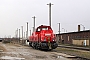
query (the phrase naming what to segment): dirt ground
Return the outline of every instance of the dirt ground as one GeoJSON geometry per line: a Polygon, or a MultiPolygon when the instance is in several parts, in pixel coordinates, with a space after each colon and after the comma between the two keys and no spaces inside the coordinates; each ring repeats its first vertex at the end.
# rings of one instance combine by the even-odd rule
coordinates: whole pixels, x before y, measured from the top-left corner
{"type": "Polygon", "coordinates": [[[1,49],[0,55],[0,59],[8,60],[6,59],[11,60],[71,60],[67,58],[65,58],[57,54],[56,53],[55,51],[54,53],[50,51],[44,51],[36,50],[28,46],[24,46],[17,44],[6,44],[0,43],[0,51],[1,49]]]}

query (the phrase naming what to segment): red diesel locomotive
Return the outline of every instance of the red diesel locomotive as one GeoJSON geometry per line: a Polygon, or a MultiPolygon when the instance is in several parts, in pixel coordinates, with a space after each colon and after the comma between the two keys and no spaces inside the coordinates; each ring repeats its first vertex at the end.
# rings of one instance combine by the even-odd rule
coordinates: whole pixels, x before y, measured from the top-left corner
{"type": "Polygon", "coordinates": [[[33,35],[29,37],[29,45],[32,47],[36,49],[46,49],[51,50],[57,48],[58,44],[56,43],[55,34],[54,35],[53,31],[50,26],[42,25],[36,28],[36,30],[31,34],[33,35]]]}

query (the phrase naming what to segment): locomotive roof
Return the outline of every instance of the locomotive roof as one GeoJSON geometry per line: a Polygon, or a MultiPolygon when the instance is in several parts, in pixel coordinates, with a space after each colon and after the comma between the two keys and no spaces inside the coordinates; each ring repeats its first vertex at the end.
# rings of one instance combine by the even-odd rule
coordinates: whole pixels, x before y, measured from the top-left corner
{"type": "Polygon", "coordinates": [[[46,25],[42,25],[36,28],[40,28],[47,27],[51,28],[51,27],[46,25]]]}

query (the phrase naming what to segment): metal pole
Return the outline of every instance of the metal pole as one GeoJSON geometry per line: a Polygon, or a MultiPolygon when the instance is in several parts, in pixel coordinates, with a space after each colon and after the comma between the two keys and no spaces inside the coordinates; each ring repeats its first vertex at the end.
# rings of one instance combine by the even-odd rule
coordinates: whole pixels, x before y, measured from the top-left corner
{"type": "Polygon", "coordinates": [[[37,17],[33,16],[35,17],[31,17],[34,19],[34,26],[33,29],[34,27],[33,33],[35,30],[35,18],[37,17]]]}
{"type": "Polygon", "coordinates": [[[18,37],[18,27],[17,29],[17,39],[18,37]]]}
{"type": "Polygon", "coordinates": [[[79,24],[83,26],[83,32],[85,29],[84,25],[81,24],[79,24]]]}
{"type": "Polygon", "coordinates": [[[59,25],[59,31],[58,31],[60,35],[60,23],[58,23],[59,25]]]}
{"type": "Polygon", "coordinates": [[[85,26],[84,29],[85,31],[85,26]]]}
{"type": "Polygon", "coordinates": [[[23,26],[21,26],[22,30],[22,45],[23,43],[23,26]]]}
{"type": "Polygon", "coordinates": [[[17,30],[15,30],[15,38],[17,38],[17,30]]]}
{"type": "Polygon", "coordinates": [[[22,30],[22,40],[23,38],[23,26],[21,26],[22,30]]]}
{"type": "Polygon", "coordinates": [[[30,31],[30,37],[31,35],[31,29],[30,31]]]}
{"type": "Polygon", "coordinates": [[[16,38],[18,44],[18,27],[17,29],[17,40],[16,38]]]}
{"type": "Polygon", "coordinates": [[[20,42],[20,28],[19,30],[19,44],[20,42]]]}
{"type": "Polygon", "coordinates": [[[28,40],[28,21],[27,24],[27,32],[26,35],[27,33],[26,37],[28,40]]]}
{"type": "Polygon", "coordinates": [[[25,37],[25,31],[24,33],[24,39],[25,37]]]}
{"type": "Polygon", "coordinates": [[[50,3],[46,5],[49,5],[49,24],[51,27],[51,5],[54,5],[50,3]]]}
{"type": "Polygon", "coordinates": [[[26,32],[25,36],[26,34],[26,40],[27,38],[27,30],[26,32]]]}
{"type": "Polygon", "coordinates": [[[33,33],[34,31],[34,26],[33,28],[33,33]]]}
{"type": "Polygon", "coordinates": [[[65,31],[65,29],[63,28],[61,29],[64,29],[64,33],[65,31]]]}
{"type": "Polygon", "coordinates": [[[11,42],[11,34],[10,36],[10,44],[11,42]]]}

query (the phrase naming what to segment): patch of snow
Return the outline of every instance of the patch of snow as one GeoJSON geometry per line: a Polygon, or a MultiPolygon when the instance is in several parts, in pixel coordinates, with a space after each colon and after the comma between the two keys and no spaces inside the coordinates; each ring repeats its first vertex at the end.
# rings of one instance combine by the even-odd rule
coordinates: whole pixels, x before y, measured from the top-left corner
{"type": "Polygon", "coordinates": [[[14,60],[18,59],[19,60],[24,60],[25,58],[14,57],[8,56],[2,56],[1,59],[5,59],[14,60]]]}

